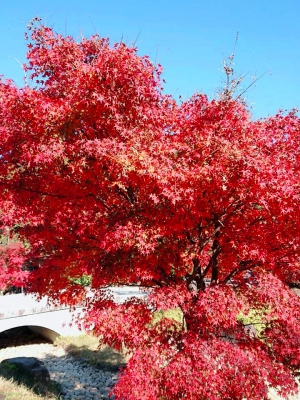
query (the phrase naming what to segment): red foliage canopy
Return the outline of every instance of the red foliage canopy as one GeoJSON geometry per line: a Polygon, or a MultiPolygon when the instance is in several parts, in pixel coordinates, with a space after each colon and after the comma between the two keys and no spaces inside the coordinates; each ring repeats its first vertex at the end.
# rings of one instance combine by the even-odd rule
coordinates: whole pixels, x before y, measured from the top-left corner
{"type": "Polygon", "coordinates": [[[114,391],[117,399],[267,399],[267,386],[273,386],[285,394],[296,389],[295,377],[300,365],[299,299],[287,286],[299,283],[300,221],[299,205],[300,193],[300,121],[295,112],[253,122],[243,101],[225,97],[209,101],[205,95],[197,94],[179,106],[171,97],[163,94],[160,81],[161,67],[138,55],[136,49],[120,43],[110,47],[108,40],[96,36],[76,42],[72,37],[64,37],[43,26],[32,26],[26,70],[31,74],[32,87],[17,88],[12,81],[2,80],[0,84],[0,155],[1,218],[4,225],[13,227],[26,246],[26,258],[37,260],[36,269],[30,272],[27,283],[31,291],[72,304],[85,296],[85,288],[72,280],[85,274],[92,277],[91,287],[95,294],[89,304],[86,325],[92,324],[103,342],[118,348],[124,345],[133,354],[114,391]],[[135,299],[118,306],[99,289],[108,286],[137,283],[149,288],[148,303],[135,299]],[[154,324],[153,316],[157,311],[175,309],[182,318],[182,322],[164,317],[154,324]],[[249,321],[259,322],[259,335],[246,328],[249,321]]]}

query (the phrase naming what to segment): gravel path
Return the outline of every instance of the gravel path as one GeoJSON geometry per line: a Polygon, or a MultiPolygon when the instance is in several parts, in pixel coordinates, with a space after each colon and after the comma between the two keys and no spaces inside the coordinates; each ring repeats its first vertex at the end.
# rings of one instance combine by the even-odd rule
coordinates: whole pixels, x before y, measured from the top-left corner
{"type": "Polygon", "coordinates": [[[109,399],[108,395],[118,378],[118,374],[113,372],[98,370],[87,364],[83,361],[77,360],[73,357],[67,354],[64,349],[55,346],[51,343],[44,340],[36,334],[28,333],[26,339],[24,334],[14,338],[1,336],[0,361],[9,358],[22,356],[27,357],[35,357],[43,361],[49,372],[51,379],[61,384],[62,390],[62,398],[66,400],[92,400],[109,399]]]}

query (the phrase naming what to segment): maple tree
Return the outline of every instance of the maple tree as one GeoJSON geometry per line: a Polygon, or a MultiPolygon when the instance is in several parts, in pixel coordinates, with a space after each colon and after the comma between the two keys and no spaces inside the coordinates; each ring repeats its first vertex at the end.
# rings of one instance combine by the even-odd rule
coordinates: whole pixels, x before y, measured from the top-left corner
{"type": "MultiPolygon", "coordinates": [[[[32,84],[19,89],[12,81],[2,79],[0,86],[0,155],[1,220],[5,227],[17,226],[18,237],[25,243],[23,257],[35,261],[35,267],[24,276],[28,290],[73,305],[85,298],[87,288],[77,282],[81,276],[90,276],[93,295],[87,301],[85,328],[92,327],[102,342],[119,349],[125,346],[132,356],[114,389],[115,399],[267,399],[268,386],[273,386],[283,395],[297,390],[295,380],[300,364],[299,299],[289,286],[299,284],[300,220],[299,208],[300,190],[300,121],[295,111],[255,121],[242,100],[227,95],[210,101],[204,94],[197,94],[179,106],[172,97],[164,94],[160,82],[161,67],[138,55],[136,48],[120,43],[110,46],[108,40],[95,36],[77,41],[71,37],[65,37],[42,25],[31,24],[26,69],[32,84]],[[131,299],[118,306],[102,288],[109,286],[138,283],[149,291],[148,300],[131,299]],[[181,320],[164,317],[153,320],[155,313],[175,309],[181,320]],[[248,328],[247,313],[259,327],[259,334],[248,328]]],[[[20,275],[22,260],[16,254],[12,268],[4,270],[7,280],[20,275]]]]}

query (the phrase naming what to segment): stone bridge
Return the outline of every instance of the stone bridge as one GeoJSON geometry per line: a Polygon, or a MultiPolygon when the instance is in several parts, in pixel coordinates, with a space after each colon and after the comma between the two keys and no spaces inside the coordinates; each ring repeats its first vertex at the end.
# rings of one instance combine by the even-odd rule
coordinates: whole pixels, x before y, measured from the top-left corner
{"type": "MultiPolygon", "coordinates": [[[[47,296],[38,301],[33,295],[19,294],[13,294],[4,296],[0,296],[0,333],[10,329],[23,326],[27,326],[33,331],[40,334],[53,342],[58,335],[67,336],[75,336],[82,333],[72,321],[73,316],[82,315],[82,307],[77,307],[75,312],[64,306],[55,307],[48,305],[47,296]]],[[[110,288],[113,294],[116,303],[122,303],[128,298],[133,297],[144,298],[148,295],[137,286],[126,286],[110,288]]]]}

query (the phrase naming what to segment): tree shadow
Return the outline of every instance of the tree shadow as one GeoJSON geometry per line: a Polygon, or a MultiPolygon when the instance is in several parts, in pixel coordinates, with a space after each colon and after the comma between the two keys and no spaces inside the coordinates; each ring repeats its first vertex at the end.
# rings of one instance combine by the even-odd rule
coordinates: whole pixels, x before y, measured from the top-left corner
{"type": "Polygon", "coordinates": [[[46,399],[60,399],[61,387],[58,382],[51,380],[46,383],[41,383],[28,373],[20,368],[12,364],[8,363],[4,361],[5,362],[0,363],[0,376],[6,380],[13,381],[16,385],[20,386],[21,385],[26,387],[30,391],[31,391],[37,395],[44,397],[46,399]]]}
{"type": "Polygon", "coordinates": [[[111,348],[106,348],[95,350],[89,349],[86,345],[81,346],[77,346],[73,344],[70,344],[65,347],[65,349],[68,353],[73,356],[80,362],[86,362],[98,369],[105,370],[103,371],[117,372],[126,366],[126,357],[122,354],[118,352],[111,348]]]}

